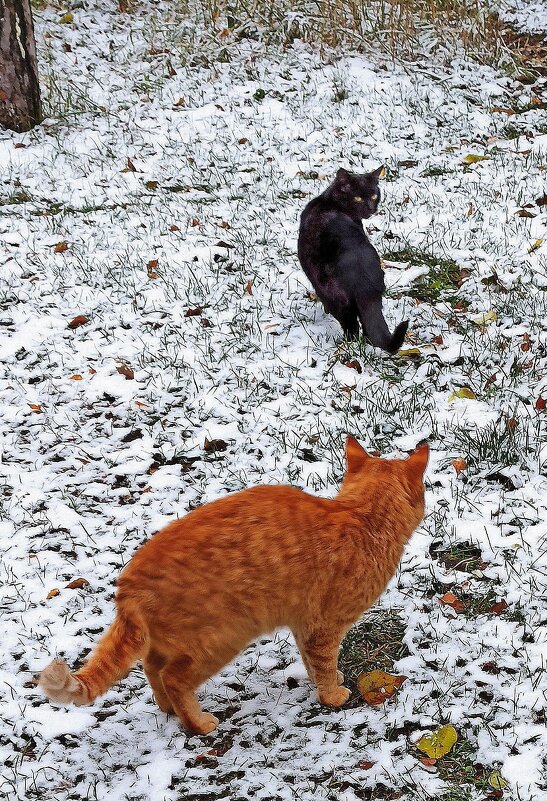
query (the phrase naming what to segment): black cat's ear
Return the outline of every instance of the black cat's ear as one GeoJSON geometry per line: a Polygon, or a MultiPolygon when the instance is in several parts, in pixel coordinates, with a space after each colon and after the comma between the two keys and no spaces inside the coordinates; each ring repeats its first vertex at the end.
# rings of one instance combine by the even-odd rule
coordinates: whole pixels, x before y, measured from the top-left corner
{"type": "Polygon", "coordinates": [[[347,471],[349,473],[359,470],[370,457],[354,437],[347,435],[346,442],[346,449],[347,471]]]}
{"type": "Polygon", "coordinates": [[[377,180],[384,177],[386,172],[386,169],[384,165],[382,165],[375,170],[369,173],[369,176],[375,180],[377,180]]]}
{"type": "Polygon", "coordinates": [[[336,183],[342,191],[347,192],[351,191],[351,178],[350,174],[347,170],[343,168],[339,168],[336,174],[336,178],[335,179],[336,183]]]}

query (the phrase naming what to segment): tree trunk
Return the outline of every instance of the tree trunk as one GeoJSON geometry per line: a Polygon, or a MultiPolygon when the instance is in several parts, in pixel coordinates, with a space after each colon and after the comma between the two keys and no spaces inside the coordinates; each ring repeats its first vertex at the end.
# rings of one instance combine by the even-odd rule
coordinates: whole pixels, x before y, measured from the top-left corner
{"type": "Polygon", "coordinates": [[[0,125],[19,132],[28,130],[41,121],[41,108],[35,44],[30,0],[0,0],[0,125]]]}

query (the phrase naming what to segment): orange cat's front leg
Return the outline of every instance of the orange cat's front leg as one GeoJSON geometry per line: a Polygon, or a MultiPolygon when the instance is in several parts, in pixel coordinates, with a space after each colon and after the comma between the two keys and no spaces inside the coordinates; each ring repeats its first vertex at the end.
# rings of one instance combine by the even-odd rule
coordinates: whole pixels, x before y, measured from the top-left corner
{"type": "Polygon", "coordinates": [[[305,663],[312,678],[316,685],[320,702],[325,705],[338,707],[344,704],[350,696],[350,692],[346,687],[342,686],[343,676],[337,668],[338,653],[342,637],[345,635],[345,630],[336,632],[330,631],[317,631],[305,637],[298,636],[297,642],[305,663]]]}

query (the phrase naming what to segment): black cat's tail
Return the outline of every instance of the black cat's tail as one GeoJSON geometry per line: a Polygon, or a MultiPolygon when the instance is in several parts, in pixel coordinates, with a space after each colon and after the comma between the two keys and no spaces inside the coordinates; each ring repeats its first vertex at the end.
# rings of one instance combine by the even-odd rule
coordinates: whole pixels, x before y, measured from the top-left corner
{"type": "Polygon", "coordinates": [[[363,295],[357,299],[357,306],[358,314],[366,336],[370,340],[371,344],[386,351],[391,354],[397,353],[403,343],[409,323],[408,321],[404,321],[397,326],[393,334],[391,334],[382,313],[382,304],[381,297],[372,297],[369,295],[363,295]]]}

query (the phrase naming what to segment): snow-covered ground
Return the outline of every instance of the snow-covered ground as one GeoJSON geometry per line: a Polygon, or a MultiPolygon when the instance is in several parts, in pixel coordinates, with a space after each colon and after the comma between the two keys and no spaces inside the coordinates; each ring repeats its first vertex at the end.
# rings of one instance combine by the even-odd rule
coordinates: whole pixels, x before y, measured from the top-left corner
{"type": "Polygon", "coordinates": [[[521,87],[493,70],[460,60],[449,68],[422,64],[408,70],[351,56],[327,64],[298,42],[275,57],[254,40],[229,41],[212,62],[205,53],[185,67],[193,33],[160,5],[118,15],[107,0],[73,10],[73,22],[59,23],[60,13],[49,8],[36,17],[44,81],[53,115],[29,135],[0,134],[0,437],[0,495],[2,650],[0,661],[0,790],[8,799],[202,801],[217,799],[483,799],[495,768],[509,784],[502,797],[539,801],[546,793],[547,489],[546,471],[547,320],[547,116],[533,87],[521,87]],[[341,478],[344,432],[389,456],[408,451],[425,436],[431,443],[426,519],[410,543],[398,574],[361,629],[398,625],[402,635],[389,668],[408,677],[398,694],[380,709],[356,702],[336,712],[318,706],[291,638],[282,631],[253,645],[201,691],[205,708],[222,719],[218,731],[206,738],[191,737],[156,708],[140,666],[92,707],[65,709],[50,706],[33,685],[33,676],[56,654],[77,666],[112,618],[115,577],[144,538],[196,505],[256,483],[288,482],[321,494],[333,494],[341,478]],[[314,299],[295,257],[299,212],[341,165],[357,171],[387,164],[381,211],[366,228],[387,263],[389,325],[410,317],[407,353],[394,358],[342,338],[337,324],[314,299]],[[460,735],[452,756],[427,767],[413,745],[419,734],[450,722],[460,735]],[[439,600],[449,591],[463,604],[461,611],[439,600]],[[79,590],[65,586],[79,577],[90,583],[79,590]],[[88,322],[68,327],[81,314],[88,322]]]}

